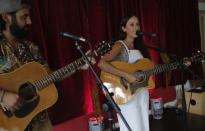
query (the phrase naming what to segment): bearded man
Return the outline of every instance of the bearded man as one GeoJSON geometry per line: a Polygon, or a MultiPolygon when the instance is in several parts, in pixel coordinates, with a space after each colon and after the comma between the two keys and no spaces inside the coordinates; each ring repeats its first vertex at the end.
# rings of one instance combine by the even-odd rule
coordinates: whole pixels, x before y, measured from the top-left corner
{"type": "MultiPolygon", "coordinates": [[[[0,74],[9,73],[14,71],[19,68],[26,63],[34,61],[40,63],[45,69],[49,73],[50,71],[46,62],[43,58],[39,51],[39,48],[33,42],[25,40],[24,39],[28,32],[28,28],[32,23],[30,16],[30,9],[29,11],[30,6],[28,4],[24,3],[20,0],[0,0],[0,74]]],[[[0,82],[0,114],[2,109],[6,115],[7,111],[12,113],[19,109],[24,105],[24,101],[20,95],[16,92],[8,90],[2,87],[0,82]]],[[[30,124],[26,127],[25,131],[52,131],[52,125],[49,119],[47,111],[42,111],[35,116],[30,122],[30,124]]],[[[3,131],[13,130],[15,131],[19,129],[8,127],[11,129],[5,129],[0,126],[0,130],[3,131]]],[[[83,69],[88,69],[88,65],[86,64],[80,68],[83,69]]],[[[95,63],[94,58],[90,62],[95,63]]],[[[9,114],[8,115],[9,118],[9,114]]]]}

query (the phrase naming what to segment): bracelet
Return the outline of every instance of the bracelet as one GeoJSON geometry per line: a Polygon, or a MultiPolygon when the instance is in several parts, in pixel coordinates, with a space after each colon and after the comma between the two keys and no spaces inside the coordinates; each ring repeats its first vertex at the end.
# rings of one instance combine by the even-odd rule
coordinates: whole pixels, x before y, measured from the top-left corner
{"type": "Polygon", "coordinates": [[[4,89],[1,89],[0,102],[1,104],[3,102],[3,98],[5,91],[4,89]]]}

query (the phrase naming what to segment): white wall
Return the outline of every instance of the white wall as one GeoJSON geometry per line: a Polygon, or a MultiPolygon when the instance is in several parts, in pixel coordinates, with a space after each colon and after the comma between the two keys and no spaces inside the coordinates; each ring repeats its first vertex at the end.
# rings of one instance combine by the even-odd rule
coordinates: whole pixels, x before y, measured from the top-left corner
{"type": "Polygon", "coordinates": [[[205,2],[199,2],[199,11],[205,11],[205,2]]]}

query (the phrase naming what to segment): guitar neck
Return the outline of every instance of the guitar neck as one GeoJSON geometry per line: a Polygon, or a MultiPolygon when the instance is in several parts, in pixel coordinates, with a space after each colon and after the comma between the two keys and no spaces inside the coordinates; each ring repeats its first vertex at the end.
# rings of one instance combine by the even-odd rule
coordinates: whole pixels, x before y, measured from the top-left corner
{"type": "Polygon", "coordinates": [[[181,62],[173,62],[175,63],[161,65],[157,65],[154,69],[152,69],[144,72],[149,76],[161,73],[167,71],[173,70],[177,68],[178,65],[179,67],[180,63],[181,62]]]}
{"type": "MultiPolygon", "coordinates": [[[[82,57],[69,64],[55,71],[39,80],[34,83],[36,87],[40,90],[41,90],[51,84],[56,82],[57,81],[62,80],[62,79],[67,77],[71,75],[74,72],[79,69],[86,63],[82,57]]],[[[98,54],[92,53],[91,53],[87,56],[95,56],[98,54]]]]}
{"type": "Polygon", "coordinates": [[[39,90],[40,90],[55,82],[60,80],[71,75],[71,74],[77,70],[86,63],[85,62],[83,59],[84,58],[80,58],[75,61],[55,71],[43,78],[39,80],[34,83],[39,90]]]}
{"type": "MultiPolygon", "coordinates": [[[[34,82],[35,87],[36,87],[40,90],[41,90],[51,84],[55,82],[63,79],[69,76],[81,67],[86,63],[84,59],[83,58],[82,56],[81,58],[80,58],[69,64],[61,68],[46,76],[39,80],[34,82]]],[[[95,50],[91,52],[88,54],[86,55],[89,57],[96,57],[104,54],[112,48],[113,42],[105,43],[104,41],[103,44],[100,44],[100,47],[99,47],[95,50]]]]}
{"type": "Polygon", "coordinates": [[[173,70],[175,69],[182,64],[187,61],[194,62],[200,61],[204,59],[205,55],[203,52],[198,52],[197,54],[189,58],[184,59],[181,61],[177,61],[173,63],[161,65],[156,65],[158,66],[154,68],[154,69],[146,71],[145,72],[146,75],[149,76],[163,72],[173,70]]]}
{"type": "Polygon", "coordinates": [[[173,63],[160,65],[156,65],[158,66],[154,68],[154,69],[146,71],[145,73],[149,76],[163,72],[173,70],[175,69],[182,64],[187,61],[194,62],[200,61],[204,59],[205,55],[203,52],[197,52],[199,53],[189,58],[184,59],[181,61],[177,61],[173,63]]]}

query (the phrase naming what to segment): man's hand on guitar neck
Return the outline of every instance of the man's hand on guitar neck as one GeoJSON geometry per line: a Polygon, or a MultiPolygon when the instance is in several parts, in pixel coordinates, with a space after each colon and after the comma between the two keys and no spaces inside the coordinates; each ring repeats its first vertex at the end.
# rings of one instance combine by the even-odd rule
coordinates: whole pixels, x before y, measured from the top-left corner
{"type": "Polygon", "coordinates": [[[23,105],[23,101],[19,96],[18,94],[12,92],[6,91],[5,90],[4,96],[3,96],[1,105],[4,106],[4,107],[12,112],[13,112],[17,109],[18,109],[23,105]]]}
{"type": "MultiPolygon", "coordinates": [[[[88,57],[89,61],[93,64],[97,63],[96,62],[95,58],[93,57],[88,57]]],[[[88,66],[90,65],[86,64],[84,65],[79,69],[86,70],[90,67],[88,66]]],[[[86,53],[87,56],[90,52],[90,51],[89,49],[86,53]]]]}

